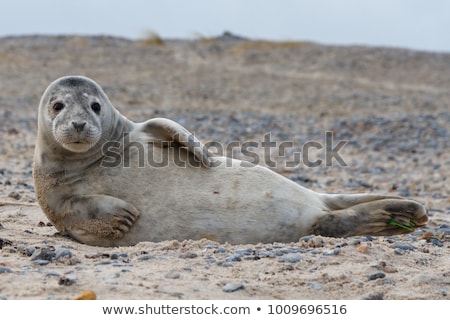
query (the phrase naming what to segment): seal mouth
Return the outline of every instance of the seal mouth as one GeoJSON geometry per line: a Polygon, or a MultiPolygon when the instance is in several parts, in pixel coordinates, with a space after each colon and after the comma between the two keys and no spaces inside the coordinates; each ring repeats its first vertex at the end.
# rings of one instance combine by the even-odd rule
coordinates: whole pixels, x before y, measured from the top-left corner
{"type": "Polygon", "coordinates": [[[67,142],[62,145],[67,149],[73,152],[79,153],[88,151],[93,145],[93,143],[89,142],[78,141],[74,141],[72,142],[67,142]]]}

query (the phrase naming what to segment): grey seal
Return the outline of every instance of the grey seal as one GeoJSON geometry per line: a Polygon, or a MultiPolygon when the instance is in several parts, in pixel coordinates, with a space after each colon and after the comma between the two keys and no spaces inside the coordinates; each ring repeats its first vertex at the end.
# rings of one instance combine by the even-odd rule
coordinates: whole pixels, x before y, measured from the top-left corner
{"type": "Polygon", "coordinates": [[[198,239],[204,238],[234,244],[298,241],[301,236],[312,234],[336,237],[363,235],[387,235],[407,233],[427,223],[426,208],[418,202],[393,196],[373,194],[326,194],[307,189],[263,166],[250,165],[243,161],[210,154],[203,144],[181,125],[168,119],[156,118],[140,123],[134,123],[118,112],[100,86],[91,79],[81,76],[66,76],[53,81],[45,91],[39,105],[37,138],[34,159],[33,174],[37,199],[43,211],[58,231],[86,244],[100,246],[128,246],[143,241],[198,239]],[[161,159],[152,165],[142,159],[142,150],[150,159],[161,159]]]}

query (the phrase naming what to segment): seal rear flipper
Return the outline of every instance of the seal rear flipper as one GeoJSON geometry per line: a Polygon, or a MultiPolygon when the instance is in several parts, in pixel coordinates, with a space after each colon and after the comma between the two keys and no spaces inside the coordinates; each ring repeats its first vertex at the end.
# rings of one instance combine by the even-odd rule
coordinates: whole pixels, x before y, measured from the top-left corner
{"type": "Polygon", "coordinates": [[[403,199],[382,199],[358,204],[344,209],[336,210],[332,210],[317,221],[312,228],[312,233],[333,237],[343,237],[367,235],[383,236],[408,233],[413,231],[417,228],[425,225],[428,219],[426,213],[426,208],[416,201],[403,199]]]}

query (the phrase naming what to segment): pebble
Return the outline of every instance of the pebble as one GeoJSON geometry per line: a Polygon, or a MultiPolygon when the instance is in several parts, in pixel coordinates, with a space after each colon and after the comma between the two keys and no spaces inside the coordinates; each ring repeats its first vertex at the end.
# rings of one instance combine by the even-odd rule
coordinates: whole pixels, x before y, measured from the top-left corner
{"type": "Polygon", "coordinates": [[[385,277],[385,273],[381,272],[377,272],[379,273],[375,273],[368,276],[368,279],[369,281],[372,280],[380,279],[385,277]]]}
{"type": "Polygon", "coordinates": [[[438,291],[443,297],[447,297],[448,295],[448,290],[445,288],[439,288],[438,291]]]}
{"type": "Polygon", "coordinates": [[[156,256],[152,254],[146,254],[139,256],[137,259],[141,261],[144,261],[154,259],[156,258],[156,256]]]}
{"type": "Polygon", "coordinates": [[[192,252],[186,252],[188,253],[183,253],[179,255],[179,258],[186,259],[192,259],[198,257],[198,255],[196,253],[192,252]]]}
{"type": "Polygon", "coordinates": [[[111,260],[107,260],[109,261],[101,261],[94,263],[95,266],[104,265],[109,265],[115,263],[111,260]]]}
{"type": "Polygon", "coordinates": [[[449,227],[445,227],[443,228],[439,228],[437,231],[439,234],[450,235],[450,229],[449,227]]]}
{"type": "Polygon", "coordinates": [[[242,256],[243,255],[250,255],[255,252],[254,251],[252,248],[245,248],[241,249],[238,249],[233,252],[236,254],[238,254],[242,256]]]}
{"type": "Polygon", "coordinates": [[[408,243],[401,242],[397,242],[393,244],[392,248],[397,249],[401,249],[407,251],[412,251],[416,250],[416,248],[410,244],[408,243]]]}
{"type": "Polygon", "coordinates": [[[334,248],[336,249],[324,251],[323,254],[323,255],[328,256],[335,255],[339,255],[341,251],[341,249],[339,248],[334,248]]]}
{"type": "Polygon", "coordinates": [[[270,251],[261,249],[259,249],[255,252],[256,256],[257,256],[261,258],[269,257],[273,257],[274,255],[274,253],[270,251]]]}
{"type": "Polygon", "coordinates": [[[322,285],[318,283],[314,282],[310,282],[309,284],[308,282],[309,287],[315,290],[320,290],[322,289],[322,285]]]}
{"type": "Polygon", "coordinates": [[[57,260],[63,257],[72,257],[72,252],[68,249],[61,247],[62,248],[58,248],[55,252],[55,259],[57,260]]]}
{"type": "Polygon", "coordinates": [[[216,258],[212,256],[207,256],[209,257],[205,257],[205,261],[209,263],[214,263],[218,260],[216,258]]]}
{"type": "Polygon", "coordinates": [[[218,266],[225,267],[232,267],[233,265],[233,264],[225,262],[226,261],[218,261],[217,264],[218,266]]]}
{"type": "Polygon", "coordinates": [[[14,191],[8,194],[9,197],[14,199],[16,200],[20,200],[21,196],[20,194],[14,191]]]}
{"type": "Polygon", "coordinates": [[[223,291],[226,292],[232,292],[237,291],[243,289],[244,289],[244,285],[242,284],[231,283],[227,283],[227,284],[223,286],[223,291]]]}
{"type": "Polygon", "coordinates": [[[430,241],[433,245],[440,247],[443,247],[444,246],[442,242],[437,239],[433,238],[431,238],[430,241]]]}
{"type": "Polygon", "coordinates": [[[50,262],[55,258],[55,253],[54,249],[46,247],[44,247],[35,251],[31,256],[31,261],[40,260],[46,260],[50,262]]]}
{"type": "Polygon", "coordinates": [[[0,273],[11,273],[13,272],[10,268],[6,267],[0,267],[0,273]]]}
{"type": "Polygon", "coordinates": [[[32,246],[28,246],[28,247],[22,244],[20,245],[18,245],[17,248],[19,252],[27,256],[32,256],[33,254],[36,250],[36,248],[32,246]]]}
{"type": "Polygon", "coordinates": [[[60,277],[58,283],[59,285],[63,285],[68,286],[73,284],[77,281],[77,277],[76,275],[71,273],[60,277]]]}
{"type": "Polygon", "coordinates": [[[41,266],[47,265],[51,262],[49,260],[45,260],[40,259],[36,260],[33,260],[33,263],[41,266]]]}
{"type": "Polygon", "coordinates": [[[301,259],[301,255],[297,253],[288,253],[286,254],[285,254],[278,259],[279,262],[298,263],[301,259]]]}
{"type": "Polygon", "coordinates": [[[173,270],[171,271],[169,271],[165,276],[165,278],[172,279],[179,279],[181,276],[180,272],[173,270]]]}
{"type": "Polygon", "coordinates": [[[242,260],[242,255],[234,253],[235,254],[230,255],[226,257],[225,258],[226,261],[231,262],[237,262],[242,260]]]}
{"type": "Polygon", "coordinates": [[[299,242],[309,242],[312,238],[316,237],[313,235],[307,235],[309,236],[304,236],[299,239],[299,242]]]}
{"type": "Polygon", "coordinates": [[[399,248],[395,248],[394,251],[395,254],[398,255],[403,255],[407,252],[404,250],[399,248]]]}
{"type": "Polygon", "coordinates": [[[50,271],[46,273],[46,276],[51,277],[60,277],[60,274],[58,272],[54,271],[50,271]]]}
{"type": "Polygon", "coordinates": [[[383,300],[384,298],[384,293],[380,292],[381,293],[371,293],[367,296],[362,299],[364,300],[383,300]]]}

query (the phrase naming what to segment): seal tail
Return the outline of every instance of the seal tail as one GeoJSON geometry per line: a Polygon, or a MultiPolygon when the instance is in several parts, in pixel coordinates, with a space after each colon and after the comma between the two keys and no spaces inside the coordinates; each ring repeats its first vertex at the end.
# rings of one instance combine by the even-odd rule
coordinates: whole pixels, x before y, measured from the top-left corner
{"type": "Polygon", "coordinates": [[[427,210],[423,205],[415,201],[393,196],[364,194],[342,195],[336,195],[322,194],[321,197],[326,206],[328,212],[315,223],[313,227],[313,233],[325,236],[338,237],[343,237],[367,235],[384,236],[389,235],[409,233],[426,224],[427,220],[427,210]]]}

